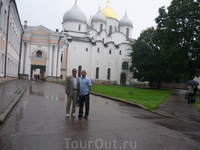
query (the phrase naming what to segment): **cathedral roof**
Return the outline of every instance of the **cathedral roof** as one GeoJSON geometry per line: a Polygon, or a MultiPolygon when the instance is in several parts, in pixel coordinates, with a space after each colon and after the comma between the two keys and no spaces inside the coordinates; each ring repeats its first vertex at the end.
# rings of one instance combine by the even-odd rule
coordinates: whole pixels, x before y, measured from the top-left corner
{"type": "Polygon", "coordinates": [[[126,12],[124,16],[119,22],[118,25],[121,26],[129,26],[133,27],[133,23],[132,22],[128,17],[126,12]]]}
{"type": "Polygon", "coordinates": [[[75,2],[74,6],[68,11],[64,14],[63,18],[63,22],[70,21],[81,22],[87,24],[87,19],[85,15],[79,8],[77,5],[77,2],[75,2]]]}
{"type": "Polygon", "coordinates": [[[98,12],[91,18],[91,22],[97,22],[106,23],[106,17],[102,14],[100,10],[98,10],[98,12]]]}
{"type": "Polygon", "coordinates": [[[111,9],[109,5],[109,2],[106,7],[107,8],[102,9],[101,12],[104,16],[108,18],[112,18],[117,19],[116,12],[115,14],[114,10],[111,9]]]}

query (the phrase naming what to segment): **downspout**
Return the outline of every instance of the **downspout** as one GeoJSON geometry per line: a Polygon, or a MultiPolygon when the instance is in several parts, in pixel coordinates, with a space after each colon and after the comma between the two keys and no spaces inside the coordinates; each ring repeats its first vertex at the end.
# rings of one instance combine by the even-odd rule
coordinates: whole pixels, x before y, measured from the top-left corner
{"type": "MultiPolygon", "coordinates": [[[[22,44],[22,37],[24,33],[23,28],[22,31],[20,44],[20,49],[19,60],[18,73],[18,78],[20,79],[19,73],[20,75],[20,71],[21,67],[20,69],[21,62],[21,58],[22,44]]],[[[22,59],[23,59],[23,58],[22,57],[22,59]]]]}
{"type": "Polygon", "coordinates": [[[8,36],[9,29],[9,25],[10,15],[10,6],[12,1],[13,3],[13,0],[10,0],[9,3],[8,10],[7,23],[6,37],[6,42],[5,55],[5,62],[4,73],[4,77],[6,77],[6,73],[7,69],[6,70],[7,64],[7,58],[8,44],[8,38],[9,34],[8,36]]]}

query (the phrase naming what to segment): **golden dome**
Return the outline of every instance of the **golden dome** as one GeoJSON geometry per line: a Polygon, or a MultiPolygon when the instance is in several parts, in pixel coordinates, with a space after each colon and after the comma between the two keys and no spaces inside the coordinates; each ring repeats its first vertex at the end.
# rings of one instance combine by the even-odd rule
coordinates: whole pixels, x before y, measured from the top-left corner
{"type": "Polygon", "coordinates": [[[102,9],[101,12],[104,16],[108,18],[112,18],[117,19],[116,13],[110,8],[109,3],[108,3],[106,7],[107,8],[102,9]]]}

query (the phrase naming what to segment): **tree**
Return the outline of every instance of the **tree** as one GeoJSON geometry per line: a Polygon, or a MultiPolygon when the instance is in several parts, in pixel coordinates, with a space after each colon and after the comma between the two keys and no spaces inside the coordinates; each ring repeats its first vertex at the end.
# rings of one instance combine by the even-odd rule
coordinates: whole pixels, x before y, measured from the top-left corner
{"type": "Polygon", "coordinates": [[[134,77],[141,81],[149,81],[151,87],[155,87],[160,88],[160,84],[163,79],[164,75],[165,76],[166,69],[167,68],[163,67],[165,62],[163,60],[161,56],[161,50],[156,44],[154,41],[154,40],[156,33],[154,26],[143,31],[142,32],[140,35],[140,37],[136,40],[135,44],[132,45],[133,51],[131,54],[132,60],[132,64],[131,68],[136,67],[138,72],[136,72],[134,73],[134,77]]]}
{"type": "Polygon", "coordinates": [[[157,38],[157,44],[161,48],[163,52],[162,54],[167,63],[169,68],[168,72],[172,73],[178,76],[178,75],[183,74],[188,80],[193,79],[195,76],[200,77],[200,0],[173,0],[167,10],[163,7],[159,8],[159,16],[155,20],[157,24],[157,30],[156,28],[157,38]]]}

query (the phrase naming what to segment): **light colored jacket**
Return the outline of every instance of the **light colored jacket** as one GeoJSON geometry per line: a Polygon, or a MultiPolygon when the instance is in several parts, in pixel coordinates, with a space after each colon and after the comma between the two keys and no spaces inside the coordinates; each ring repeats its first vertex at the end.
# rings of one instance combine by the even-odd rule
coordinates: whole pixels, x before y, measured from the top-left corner
{"type": "MultiPolygon", "coordinates": [[[[74,89],[75,89],[73,83],[73,75],[69,76],[66,77],[65,91],[66,95],[68,92],[69,96],[72,96],[74,89]]],[[[79,93],[79,85],[78,87],[79,83],[79,77],[76,77],[77,81],[77,96],[79,93]]]]}
{"type": "Polygon", "coordinates": [[[188,87],[188,93],[193,93],[193,91],[194,87],[190,85],[188,87]]]}

